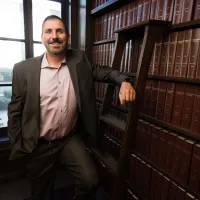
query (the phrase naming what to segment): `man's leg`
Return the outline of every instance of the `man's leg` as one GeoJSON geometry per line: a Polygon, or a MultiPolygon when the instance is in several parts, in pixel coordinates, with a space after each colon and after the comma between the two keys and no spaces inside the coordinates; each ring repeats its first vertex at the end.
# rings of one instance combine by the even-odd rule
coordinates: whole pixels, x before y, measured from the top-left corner
{"type": "Polygon", "coordinates": [[[61,152],[60,159],[61,159],[61,163],[66,167],[75,178],[76,180],[75,199],[78,200],[91,200],[94,195],[95,190],[98,184],[98,172],[86,149],[86,147],[79,135],[75,134],[68,138],[69,139],[64,146],[61,152]]]}
{"type": "Polygon", "coordinates": [[[53,198],[54,181],[55,175],[55,167],[56,161],[58,157],[58,152],[55,150],[57,149],[59,145],[57,143],[56,145],[52,144],[40,144],[36,150],[31,157],[31,161],[30,159],[27,164],[27,168],[28,176],[31,188],[31,196],[32,196],[30,200],[52,200],[53,198]]]}

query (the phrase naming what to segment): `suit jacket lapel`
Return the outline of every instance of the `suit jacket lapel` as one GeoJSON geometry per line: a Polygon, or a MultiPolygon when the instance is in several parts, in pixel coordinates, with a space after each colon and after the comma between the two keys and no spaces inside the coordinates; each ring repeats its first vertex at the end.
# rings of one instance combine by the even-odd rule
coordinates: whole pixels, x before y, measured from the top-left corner
{"type": "MultiPolygon", "coordinates": [[[[32,105],[35,110],[34,111],[37,118],[38,119],[40,119],[40,78],[41,68],[41,64],[43,56],[41,56],[36,58],[35,59],[32,67],[31,82],[30,81],[31,85],[32,83],[30,92],[32,93],[32,105]]],[[[38,120],[38,127],[40,127],[40,120],[38,120]]]]}
{"type": "Polygon", "coordinates": [[[77,100],[78,105],[80,110],[81,110],[80,97],[80,93],[78,84],[77,69],[77,63],[76,59],[73,58],[72,52],[69,48],[69,50],[67,50],[67,57],[66,55],[67,64],[69,71],[72,81],[75,92],[75,93],[77,100]]]}

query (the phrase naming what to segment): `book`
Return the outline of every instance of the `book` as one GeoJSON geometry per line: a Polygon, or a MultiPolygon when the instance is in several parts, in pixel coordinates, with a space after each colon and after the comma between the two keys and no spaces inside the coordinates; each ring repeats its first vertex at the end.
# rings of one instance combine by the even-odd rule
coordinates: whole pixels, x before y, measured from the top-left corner
{"type": "Polygon", "coordinates": [[[200,19],[200,0],[195,0],[194,12],[194,16],[193,19],[195,20],[196,19],[200,19]]]}
{"type": "Polygon", "coordinates": [[[180,83],[176,83],[175,91],[174,95],[174,99],[172,112],[172,116],[171,123],[177,126],[180,126],[181,122],[181,118],[182,114],[183,106],[185,91],[185,86],[186,88],[185,84],[180,83]]]}
{"type": "Polygon", "coordinates": [[[194,102],[195,97],[196,87],[195,85],[187,85],[186,87],[184,100],[183,105],[182,117],[181,122],[181,127],[186,128],[184,129],[189,129],[190,127],[190,126],[192,115],[193,108],[194,102]]]}
{"type": "Polygon", "coordinates": [[[161,193],[160,200],[168,200],[169,191],[170,185],[170,179],[169,179],[165,176],[163,176],[161,187],[161,193]]]}
{"type": "Polygon", "coordinates": [[[174,24],[177,24],[181,22],[181,17],[182,11],[181,13],[182,10],[183,0],[175,0],[174,5],[173,22],[172,20],[173,25],[174,24]]]}
{"type": "Polygon", "coordinates": [[[194,132],[198,132],[199,134],[200,130],[200,123],[199,125],[200,117],[200,87],[198,86],[197,85],[195,93],[194,102],[191,121],[190,128],[190,130],[194,132]]]}
{"type": "Polygon", "coordinates": [[[182,23],[183,22],[190,21],[192,18],[192,12],[194,0],[184,0],[183,2],[182,9],[181,18],[180,22],[182,23]]]}

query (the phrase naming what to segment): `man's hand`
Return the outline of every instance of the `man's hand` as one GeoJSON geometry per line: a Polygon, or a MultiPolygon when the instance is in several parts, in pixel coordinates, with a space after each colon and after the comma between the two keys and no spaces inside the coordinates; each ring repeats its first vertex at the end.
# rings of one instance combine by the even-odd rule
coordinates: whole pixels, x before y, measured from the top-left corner
{"type": "Polygon", "coordinates": [[[119,93],[119,96],[120,102],[122,105],[126,103],[127,102],[136,100],[135,99],[136,94],[134,89],[130,83],[128,82],[122,82],[119,93]]]}

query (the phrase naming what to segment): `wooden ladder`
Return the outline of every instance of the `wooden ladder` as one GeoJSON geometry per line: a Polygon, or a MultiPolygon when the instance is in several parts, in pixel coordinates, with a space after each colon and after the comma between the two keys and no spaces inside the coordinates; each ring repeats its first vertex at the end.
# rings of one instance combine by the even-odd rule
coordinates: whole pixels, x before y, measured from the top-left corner
{"type": "Polygon", "coordinates": [[[134,83],[134,87],[136,91],[136,98],[134,102],[129,105],[128,113],[128,117],[126,123],[121,121],[109,114],[112,104],[115,87],[109,83],[106,91],[103,101],[101,113],[99,120],[99,133],[98,138],[99,144],[99,148],[95,149],[91,149],[92,153],[100,162],[112,175],[113,179],[113,183],[112,188],[109,194],[112,200],[123,200],[124,196],[125,186],[126,186],[125,181],[128,175],[130,155],[132,151],[135,146],[136,136],[136,130],[141,104],[143,101],[145,83],[148,77],[148,72],[152,54],[154,47],[155,42],[163,36],[168,33],[168,30],[172,22],[157,20],[148,20],[134,25],[116,30],[117,35],[116,40],[114,53],[111,65],[111,69],[119,70],[121,62],[122,56],[126,43],[130,40],[132,40],[134,46],[133,59],[133,65],[138,64],[136,76],[134,83]],[[120,151],[120,155],[118,161],[109,154],[102,151],[102,138],[105,132],[106,124],[110,124],[119,130],[123,131],[124,135],[124,139],[120,151]],[[139,40],[143,38],[142,48],[140,54],[139,61],[135,61],[138,60],[139,40]]]}

